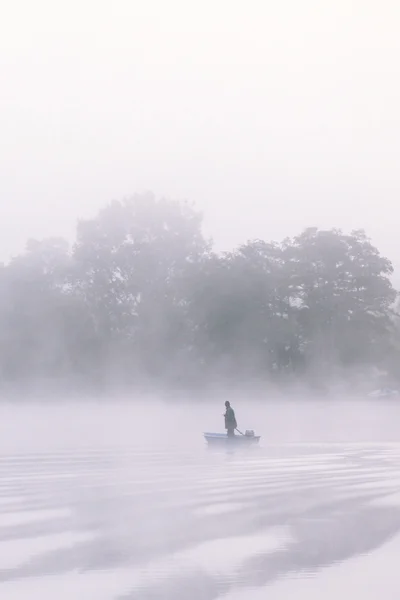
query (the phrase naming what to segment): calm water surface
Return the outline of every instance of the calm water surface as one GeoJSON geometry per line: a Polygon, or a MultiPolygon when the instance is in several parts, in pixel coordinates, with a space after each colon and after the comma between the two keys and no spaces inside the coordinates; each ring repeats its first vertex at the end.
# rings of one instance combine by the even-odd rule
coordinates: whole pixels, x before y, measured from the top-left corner
{"type": "Polygon", "coordinates": [[[273,403],[266,405],[235,403],[240,427],[255,429],[263,438],[259,448],[232,452],[207,450],[201,435],[203,430],[221,430],[223,401],[195,408],[191,404],[169,407],[164,404],[74,404],[57,408],[42,405],[2,406],[0,415],[0,597],[5,599],[144,600],[281,600],[288,598],[335,600],[339,597],[382,598],[382,581],[386,581],[383,598],[397,600],[400,588],[398,564],[400,524],[400,406],[395,403],[273,403]]]}

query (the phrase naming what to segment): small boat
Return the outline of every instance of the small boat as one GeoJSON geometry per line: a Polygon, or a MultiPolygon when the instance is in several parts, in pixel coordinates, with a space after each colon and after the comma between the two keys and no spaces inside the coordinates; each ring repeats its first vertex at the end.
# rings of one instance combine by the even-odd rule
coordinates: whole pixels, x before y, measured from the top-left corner
{"type": "Polygon", "coordinates": [[[228,437],[227,433],[212,433],[208,432],[204,433],[204,437],[209,445],[217,445],[232,444],[245,445],[258,444],[261,436],[255,436],[253,431],[246,431],[245,435],[236,435],[228,437]]]}

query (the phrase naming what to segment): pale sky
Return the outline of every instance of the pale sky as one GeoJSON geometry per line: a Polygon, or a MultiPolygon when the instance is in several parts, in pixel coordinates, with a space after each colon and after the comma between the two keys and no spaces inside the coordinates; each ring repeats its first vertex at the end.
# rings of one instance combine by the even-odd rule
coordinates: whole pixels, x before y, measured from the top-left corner
{"type": "Polygon", "coordinates": [[[365,228],[382,251],[400,265],[400,114],[400,2],[396,0],[204,0],[195,3],[188,0],[68,0],[11,0],[2,4],[0,27],[0,258],[20,252],[28,237],[73,236],[76,218],[94,215],[107,201],[147,190],[170,197],[193,200],[206,214],[205,229],[223,249],[252,238],[277,239],[300,232],[305,226],[365,228]]]}

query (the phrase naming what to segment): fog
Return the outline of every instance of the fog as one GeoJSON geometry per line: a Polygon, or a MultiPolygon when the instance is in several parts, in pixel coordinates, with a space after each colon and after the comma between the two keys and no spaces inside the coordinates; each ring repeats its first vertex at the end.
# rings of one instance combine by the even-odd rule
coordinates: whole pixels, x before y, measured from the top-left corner
{"type": "Polygon", "coordinates": [[[33,2],[15,0],[3,8],[0,23],[0,431],[0,597],[9,600],[188,600],[326,599],[398,597],[400,418],[400,347],[398,207],[400,5],[392,1],[315,2],[206,1],[196,6],[182,0],[33,2]],[[229,400],[238,419],[234,437],[224,414],[229,400]]]}
{"type": "Polygon", "coordinates": [[[312,0],[277,3],[254,0],[250,2],[207,1],[196,7],[181,0],[113,3],[88,0],[57,3],[39,0],[34,4],[21,0],[6,5],[0,25],[1,78],[0,219],[7,224],[0,239],[0,256],[6,258],[20,252],[28,237],[64,236],[73,239],[76,217],[89,217],[111,199],[150,189],[159,195],[193,200],[206,213],[206,234],[214,236],[219,248],[226,249],[252,238],[280,239],[307,226],[354,228],[364,227],[383,252],[399,263],[397,220],[399,189],[397,163],[399,132],[398,108],[399,94],[398,35],[399,5],[395,2],[341,1],[320,4],[312,0]]]}
{"type": "Polygon", "coordinates": [[[5,598],[20,600],[27,597],[94,599],[153,599],[184,600],[189,592],[198,600],[236,599],[269,597],[279,600],[296,591],[298,598],[336,598],[355,590],[367,600],[377,599],[383,576],[396,594],[399,511],[399,404],[391,402],[361,402],[348,397],[337,403],[306,400],[261,402],[239,396],[234,404],[239,428],[255,427],[261,436],[260,446],[246,449],[206,449],[202,430],[221,430],[224,397],[214,397],[203,406],[161,401],[131,403],[131,398],[114,398],[113,403],[86,402],[16,406],[10,403],[1,406],[0,591],[5,598]]]}

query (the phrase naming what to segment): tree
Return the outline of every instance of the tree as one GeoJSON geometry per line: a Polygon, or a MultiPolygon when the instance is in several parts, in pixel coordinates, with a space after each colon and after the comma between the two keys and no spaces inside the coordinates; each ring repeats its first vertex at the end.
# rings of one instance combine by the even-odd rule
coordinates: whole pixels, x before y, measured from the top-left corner
{"type": "Polygon", "coordinates": [[[65,240],[55,239],[29,242],[25,252],[0,268],[0,374],[4,383],[32,385],[36,382],[51,381],[63,384],[96,386],[101,389],[112,383],[136,385],[199,387],[213,381],[234,386],[248,382],[285,382],[311,375],[314,380],[329,382],[338,376],[349,378],[351,373],[376,369],[390,377],[397,376],[400,353],[400,332],[398,311],[395,305],[397,295],[391,283],[392,265],[371,243],[362,230],[346,234],[339,230],[307,229],[295,238],[274,244],[257,239],[224,254],[214,253],[201,232],[202,216],[190,205],[143,194],[123,201],[109,203],[95,218],[78,223],[76,243],[71,251],[65,240]]]}
{"type": "Polygon", "coordinates": [[[223,370],[224,375],[240,379],[244,377],[263,378],[294,369],[299,362],[295,312],[296,308],[291,304],[290,291],[284,278],[284,265],[282,249],[279,244],[270,244],[260,241],[255,241],[242,246],[232,253],[228,253],[221,257],[214,254],[203,263],[201,275],[197,279],[196,285],[192,286],[192,295],[190,303],[192,318],[196,332],[196,345],[201,354],[201,362],[213,370],[223,370]]]}
{"type": "Polygon", "coordinates": [[[185,343],[186,330],[185,307],[185,287],[189,271],[209,248],[201,233],[201,215],[195,211],[191,205],[162,199],[158,200],[150,193],[119,202],[112,202],[93,219],[79,223],[76,243],[73,257],[76,271],[76,286],[93,314],[99,341],[103,349],[103,361],[108,364],[118,361],[117,374],[130,372],[137,378],[140,373],[154,378],[173,369],[180,349],[185,343]]]}
{"type": "Polygon", "coordinates": [[[340,230],[322,231],[312,227],[292,240],[286,240],[284,250],[290,284],[298,300],[299,310],[299,322],[302,333],[302,345],[308,361],[313,363],[324,372],[336,364],[351,366],[379,361],[387,346],[392,326],[388,311],[397,296],[389,278],[393,271],[390,261],[380,256],[379,252],[371,243],[363,231],[355,231],[348,235],[343,234],[340,230]]]}
{"type": "Polygon", "coordinates": [[[29,382],[33,379],[50,379],[70,377],[74,370],[74,360],[77,348],[81,348],[84,329],[81,317],[82,313],[68,285],[68,279],[71,267],[68,244],[63,239],[53,239],[28,242],[26,252],[12,260],[8,266],[3,266],[0,272],[1,300],[0,310],[1,360],[2,380],[13,382],[29,382]]]}

